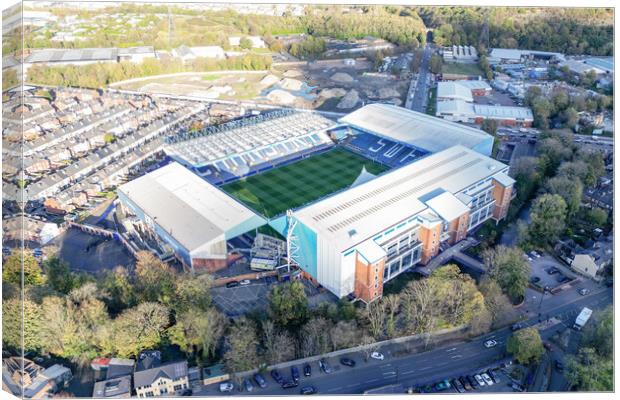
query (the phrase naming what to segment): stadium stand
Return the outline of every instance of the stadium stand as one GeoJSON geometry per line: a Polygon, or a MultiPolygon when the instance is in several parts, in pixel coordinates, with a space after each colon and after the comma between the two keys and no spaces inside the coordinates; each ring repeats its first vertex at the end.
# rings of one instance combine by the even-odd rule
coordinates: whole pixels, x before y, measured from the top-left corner
{"type": "Polygon", "coordinates": [[[185,132],[168,138],[165,151],[168,156],[194,170],[212,184],[223,184],[278,166],[327,149],[335,144],[325,131],[336,123],[314,113],[301,113],[288,110],[278,110],[266,114],[209,127],[196,132],[185,132]]]}
{"type": "Polygon", "coordinates": [[[351,128],[351,132],[355,133],[342,143],[347,147],[347,148],[367,158],[393,168],[398,168],[414,161],[424,156],[429,153],[419,149],[416,149],[411,146],[399,143],[351,128]]]}

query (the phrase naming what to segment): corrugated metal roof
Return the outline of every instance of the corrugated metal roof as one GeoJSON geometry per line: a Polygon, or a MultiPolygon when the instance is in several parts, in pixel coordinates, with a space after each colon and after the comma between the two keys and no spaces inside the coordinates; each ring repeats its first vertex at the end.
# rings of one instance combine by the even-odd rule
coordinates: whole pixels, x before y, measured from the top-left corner
{"type": "Polygon", "coordinates": [[[344,123],[376,135],[432,152],[442,151],[456,145],[461,145],[469,148],[473,148],[492,139],[489,135],[480,130],[455,123],[393,105],[375,103],[367,105],[341,118],[339,122],[344,123]]]}
{"type": "Polygon", "coordinates": [[[440,194],[430,199],[425,202],[433,211],[446,221],[452,221],[469,211],[469,207],[468,207],[450,192],[445,191],[440,194]]]}
{"type": "Polygon", "coordinates": [[[252,211],[220,190],[177,163],[173,162],[157,170],[136,179],[119,187],[119,191],[141,208],[154,222],[171,235],[189,251],[197,249],[211,241],[219,238],[228,231],[251,219],[263,219],[252,211]]]}
{"type": "Polygon", "coordinates": [[[116,60],[118,52],[117,48],[94,48],[90,49],[53,49],[35,50],[26,58],[25,62],[28,63],[65,62],[86,61],[99,61],[116,60]]]}
{"type": "Polygon", "coordinates": [[[437,86],[437,96],[439,99],[444,98],[460,99],[469,102],[473,102],[473,98],[472,94],[471,89],[457,82],[449,81],[444,82],[439,82],[437,86]]]}
{"type": "Polygon", "coordinates": [[[455,194],[477,182],[506,170],[507,165],[462,146],[454,146],[446,150],[426,157],[401,168],[389,172],[361,185],[322,200],[294,212],[296,218],[319,234],[324,236],[344,250],[373,236],[404,220],[427,209],[426,205],[420,200],[421,197],[439,189],[455,194]],[[347,233],[354,229],[357,234],[352,236],[347,233]]]}

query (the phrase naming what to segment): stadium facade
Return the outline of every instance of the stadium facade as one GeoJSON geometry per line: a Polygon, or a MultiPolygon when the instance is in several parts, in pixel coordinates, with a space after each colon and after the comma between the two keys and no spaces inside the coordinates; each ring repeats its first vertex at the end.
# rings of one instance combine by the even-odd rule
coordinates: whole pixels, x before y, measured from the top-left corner
{"type": "Polygon", "coordinates": [[[293,227],[293,239],[299,249],[297,263],[309,276],[338,296],[353,294],[367,302],[382,296],[383,284],[416,264],[426,264],[437,254],[442,243],[454,244],[464,238],[470,230],[490,219],[500,220],[505,217],[512,195],[514,180],[508,176],[508,166],[463,146],[457,145],[391,171],[372,180],[293,212],[292,218],[280,219],[275,227],[283,231],[293,227]]]}
{"type": "Polygon", "coordinates": [[[343,117],[336,123],[313,113],[276,113],[222,126],[171,140],[165,150],[175,162],[121,186],[118,191],[122,206],[132,217],[137,226],[173,247],[178,259],[192,269],[216,270],[227,265],[226,242],[234,237],[268,224],[288,239],[292,258],[308,278],[328,289],[339,297],[351,294],[367,302],[381,297],[385,283],[416,264],[426,264],[438,253],[442,244],[453,244],[464,238],[470,230],[490,219],[498,221],[505,217],[513,192],[514,180],[508,176],[508,166],[489,158],[494,139],[483,131],[391,105],[370,104],[343,117]],[[218,186],[325,151],[335,146],[350,150],[392,168],[377,176],[361,173],[352,186],[269,219],[241,203],[247,199],[230,197],[218,186]]]}

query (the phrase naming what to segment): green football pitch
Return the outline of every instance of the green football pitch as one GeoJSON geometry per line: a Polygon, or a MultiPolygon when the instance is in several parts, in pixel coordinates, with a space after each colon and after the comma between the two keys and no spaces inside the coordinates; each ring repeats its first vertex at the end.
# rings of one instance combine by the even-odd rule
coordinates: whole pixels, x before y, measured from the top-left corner
{"type": "Polygon", "coordinates": [[[223,190],[258,212],[269,218],[276,216],[291,208],[295,208],[344,188],[352,184],[365,166],[367,171],[373,174],[379,174],[389,168],[341,148],[337,148],[327,152],[312,156],[288,165],[280,167],[222,186],[223,190]]]}

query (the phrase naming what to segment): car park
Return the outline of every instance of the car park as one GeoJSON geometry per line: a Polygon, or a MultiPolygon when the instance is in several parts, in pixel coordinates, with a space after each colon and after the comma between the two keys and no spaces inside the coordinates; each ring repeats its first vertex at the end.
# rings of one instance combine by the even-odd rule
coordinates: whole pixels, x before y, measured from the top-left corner
{"type": "Polygon", "coordinates": [[[480,375],[486,384],[487,386],[491,386],[494,384],[493,381],[489,375],[485,373],[480,374],[480,375]]]}
{"type": "Polygon", "coordinates": [[[275,369],[270,372],[270,373],[273,379],[279,384],[283,384],[284,380],[283,376],[275,369]]]}
{"type": "Polygon", "coordinates": [[[481,376],[482,375],[477,374],[473,376],[475,377],[474,378],[479,385],[481,387],[486,385],[486,384],[484,380],[481,376]]]}
{"type": "Polygon", "coordinates": [[[558,281],[561,283],[566,283],[571,281],[573,279],[569,278],[571,277],[565,276],[563,277],[561,277],[563,278],[558,281]]]}
{"type": "Polygon", "coordinates": [[[377,352],[373,352],[370,357],[377,360],[384,360],[384,355],[381,353],[377,352]]]}
{"type": "Polygon", "coordinates": [[[246,391],[248,392],[252,392],[254,388],[254,387],[249,379],[245,379],[244,382],[244,386],[246,391]]]}
{"type": "Polygon", "coordinates": [[[292,366],[291,369],[291,374],[293,381],[298,382],[299,382],[300,377],[299,370],[296,366],[292,366]]]}
{"type": "Polygon", "coordinates": [[[458,379],[465,389],[466,391],[470,391],[474,389],[466,377],[462,376],[458,379]]]}
{"type": "Polygon", "coordinates": [[[282,388],[284,389],[288,389],[293,388],[298,386],[298,383],[294,381],[284,381],[281,385],[282,388]]]}
{"type": "Polygon", "coordinates": [[[235,388],[234,387],[233,383],[229,382],[221,382],[219,386],[219,391],[223,393],[226,392],[233,392],[231,391],[235,388]]]}
{"type": "Polygon", "coordinates": [[[303,368],[304,372],[304,376],[308,377],[311,376],[311,368],[310,364],[306,363],[303,368]]]}
{"type": "Polygon", "coordinates": [[[341,358],[340,361],[341,364],[346,366],[353,367],[356,365],[355,361],[349,358],[348,358],[344,357],[346,358],[341,358]]]}
{"type": "Polygon", "coordinates": [[[585,296],[589,294],[590,292],[590,290],[585,288],[582,288],[578,290],[578,293],[583,296],[585,296]]]}
{"type": "Polygon", "coordinates": [[[227,283],[226,282],[226,287],[229,288],[238,287],[240,285],[238,281],[231,281],[227,283]]]}
{"type": "Polygon", "coordinates": [[[547,274],[551,275],[555,274],[560,273],[560,271],[557,267],[553,266],[547,268],[544,270],[548,273],[547,274]]]}
{"type": "Polygon", "coordinates": [[[265,379],[261,374],[254,374],[254,380],[258,386],[259,386],[264,389],[265,388],[267,387],[267,382],[265,379]]]}
{"type": "Polygon", "coordinates": [[[500,383],[501,381],[499,373],[494,370],[490,369],[488,371],[488,375],[489,375],[495,384],[500,383]]]}
{"type": "Polygon", "coordinates": [[[484,342],[484,346],[487,348],[491,348],[496,346],[497,345],[497,341],[492,339],[484,342]]]}
{"type": "Polygon", "coordinates": [[[319,359],[319,365],[321,369],[324,373],[329,374],[333,372],[333,371],[330,365],[325,359],[321,359],[320,361],[319,359]]]}
{"type": "Polygon", "coordinates": [[[317,393],[317,391],[315,387],[313,386],[304,386],[306,387],[302,387],[300,391],[300,394],[305,395],[311,395],[317,393]]]}

